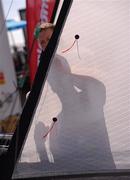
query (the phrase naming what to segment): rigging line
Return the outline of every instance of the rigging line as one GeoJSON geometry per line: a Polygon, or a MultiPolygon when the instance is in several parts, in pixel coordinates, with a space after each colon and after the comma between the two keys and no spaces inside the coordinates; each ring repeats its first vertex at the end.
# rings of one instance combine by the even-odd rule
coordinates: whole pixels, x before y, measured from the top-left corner
{"type": "Polygon", "coordinates": [[[78,55],[79,55],[78,42],[78,40],[80,36],[77,34],[75,35],[75,39],[72,45],[68,48],[64,50],[62,50],[62,53],[64,53],[70,50],[71,48],[72,50],[72,48],[75,44],[76,43],[77,43],[77,47],[78,55]]]}
{"type": "Polygon", "coordinates": [[[52,130],[57,120],[57,118],[55,116],[52,120],[54,121],[52,122],[51,126],[43,137],[44,138],[46,138],[52,130]]]}
{"type": "Polygon", "coordinates": [[[62,50],[62,53],[64,53],[70,50],[74,45],[76,41],[76,39],[75,39],[72,45],[68,48],[64,50],[62,50]]]}
{"type": "Polygon", "coordinates": [[[78,40],[76,43],[77,47],[77,51],[79,59],[81,59],[79,49],[79,45],[78,40]]]}
{"type": "Polygon", "coordinates": [[[11,0],[11,2],[8,10],[3,23],[2,27],[0,31],[0,35],[1,35],[5,27],[6,21],[12,6],[13,2],[13,0],[11,0]]]}

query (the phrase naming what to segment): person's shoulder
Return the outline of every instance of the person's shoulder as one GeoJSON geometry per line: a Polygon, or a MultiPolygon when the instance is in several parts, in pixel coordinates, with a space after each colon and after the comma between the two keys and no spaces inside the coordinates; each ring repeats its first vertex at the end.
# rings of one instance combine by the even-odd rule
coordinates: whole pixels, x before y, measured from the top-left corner
{"type": "Polygon", "coordinates": [[[55,59],[65,61],[67,64],[67,60],[65,59],[66,58],[58,54],[55,54],[54,58],[55,56],[55,59]]]}

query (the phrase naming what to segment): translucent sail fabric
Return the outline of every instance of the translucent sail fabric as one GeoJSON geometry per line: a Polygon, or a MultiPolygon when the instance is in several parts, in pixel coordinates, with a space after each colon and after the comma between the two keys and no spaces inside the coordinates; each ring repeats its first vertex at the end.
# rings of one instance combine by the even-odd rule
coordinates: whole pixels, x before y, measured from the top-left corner
{"type": "Polygon", "coordinates": [[[130,5],[128,0],[123,1],[119,0],[102,1],[100,0],[95,1],[91,0],[86,1],[82,0],[74,0],[71,10],[68,16],[59,47],[53,61],[34,116],[32,124],[19,161],[14,172],[14,176],[36,176],[36,174],[43,176],[53,175],[70,174],[93,172],[107,172],[130,168],[130,143],[129,139],[130,133],[130,82],[130,64],[129,60],[130,56],[129,50],[130,44],[130,22],[129,17],[130,13],[129,9],[130,5]],[[72,48],[69,48],[74,41],[75,35],[79,35],[79,39],[74,44],[72,48]],[[66,49],[70,50],[62,51],[66,49]]]}

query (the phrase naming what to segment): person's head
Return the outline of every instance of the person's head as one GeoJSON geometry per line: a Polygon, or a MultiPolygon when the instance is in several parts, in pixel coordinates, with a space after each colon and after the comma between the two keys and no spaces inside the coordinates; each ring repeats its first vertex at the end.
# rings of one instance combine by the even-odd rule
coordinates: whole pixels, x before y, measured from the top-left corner
{"type": "Polygon", "coordinates": [[[46,47],[52,35],[54,29],[54,25],[51,23],[43,23],[39,26],[40,30],[39,37],[38,36],[39,43],[42,49],[44,50],[46,47]]]}

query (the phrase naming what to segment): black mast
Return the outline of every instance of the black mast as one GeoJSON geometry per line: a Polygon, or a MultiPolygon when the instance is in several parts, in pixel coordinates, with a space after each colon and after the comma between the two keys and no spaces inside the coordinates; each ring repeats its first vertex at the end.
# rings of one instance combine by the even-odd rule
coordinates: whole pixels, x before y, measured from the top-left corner
{"type": "Polygon", "coordinates": [[[52,15],[50,21],[50,23],[54,23],[54,22],[58,8],[60,1],[61,0],[55,0],[55,3],[52,15]]]}

